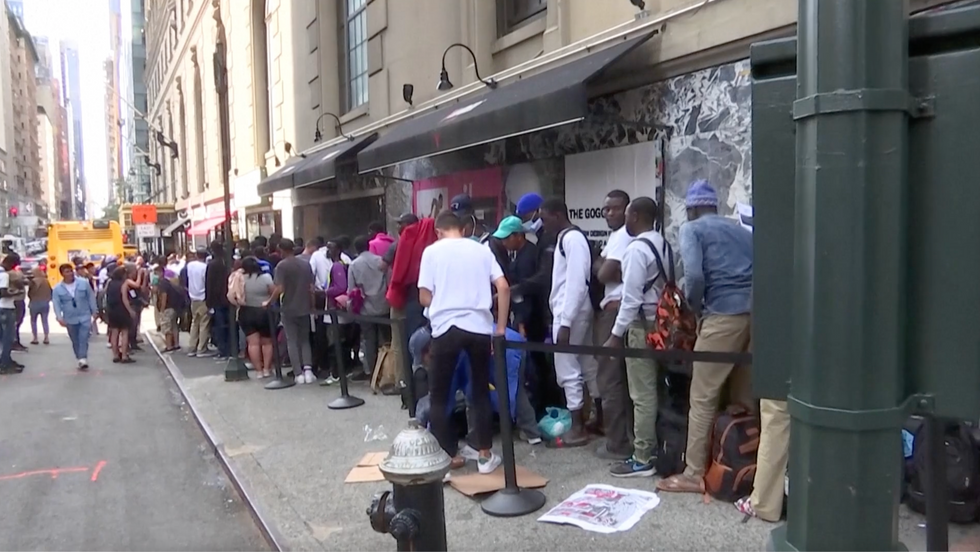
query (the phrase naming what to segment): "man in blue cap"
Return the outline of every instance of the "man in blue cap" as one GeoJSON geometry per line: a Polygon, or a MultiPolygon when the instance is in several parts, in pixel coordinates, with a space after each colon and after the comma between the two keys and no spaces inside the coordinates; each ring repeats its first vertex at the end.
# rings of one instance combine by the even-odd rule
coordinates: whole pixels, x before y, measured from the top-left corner
{"type": "Polygon", "coordinates": [[[462,236],[484,243],[490,238],[490,233],[485,225],[476,216],[471,197],[465,193],[454,196],[450,202],[450,210],[460,218],[464,225],[462,236]]]}
{"type": "MultiPolygon", "coordinates": [[[[687,223],[680,227],[679,239],[685,279],[683,290],[689,305],[699,318],[698,336],[694,351],[743,352],[749,348],[753,253],[752,234],[735,220],[718,215],[718,199],[714,188],[704,179],[691,184],[686,195],[687,223]]],[[[666,491],[700,493],[707,462],[709,435],[723,389],[730,377],[730,396],[733,403],[739,403],[751,408],[753,404],[749,368],[730,364],[693,362],[688,430],[684,472],[660,481],[657,488],[666,491]]]]}

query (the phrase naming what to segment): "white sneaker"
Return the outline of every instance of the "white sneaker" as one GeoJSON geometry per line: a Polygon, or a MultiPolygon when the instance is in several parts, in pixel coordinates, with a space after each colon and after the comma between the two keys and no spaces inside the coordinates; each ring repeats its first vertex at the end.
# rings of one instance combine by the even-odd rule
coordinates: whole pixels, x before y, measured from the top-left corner
{"type": "Polygon", "coordinates": [[[81,369],[86,369],[88,368],[88,364],[87,359],[83,358],[78,360],[78,368],[81,369]]]}
{"type": "Polygon", "coordinates": [[[111,343],[107,343],[106,346],[107,349],[111,349],[112,348],[112,344],[111,343]]]}
{"type": "Polygon", "coordinates": [[[491,452],[491,456],[487,458],[480,457],[478,461],[478,471],[482,474],[489,474],[495,471],[502,463],[501,457],[491,452]]]}
{"type": "Polygon", "coordinates": [[[467,460],[478,461],[480,457],[478,451],[471,446],[467,444],[462,447],[457,454],[467,460]]]}
{"type": "Polygon", "coordinates": [[[294,383],[298,385],[307,383],[305,381],[305,377],[303,373],[298,371],[299,370],[295,370],[294,373],[294,383]]]}
{"type": "Polygon", "coordinates": [[[312,370],[310,369],[305,369],[303,377],[306,384],[311,384],[316,383],[317,379],[312,370]]]}

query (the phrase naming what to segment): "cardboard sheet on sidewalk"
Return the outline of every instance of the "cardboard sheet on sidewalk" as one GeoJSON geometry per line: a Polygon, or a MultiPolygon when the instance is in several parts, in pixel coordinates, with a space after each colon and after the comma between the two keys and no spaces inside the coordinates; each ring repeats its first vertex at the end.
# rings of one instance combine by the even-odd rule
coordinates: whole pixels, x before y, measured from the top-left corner
{"type": "MultiPolygon", "coordinates": [[[[501,490],[505,487],[503,466],[488,474],[473,473],[461,475],[451,474],[449,483],[455,490],[469,497],[501,490]]],[[[546,486],[548,479],[521,466],[516,466],[516,472],[518,485],[523,488],[540,488],[546,486]]]]}
{"type": "Polygon", "coordinates": [[[379,465],[389,453],[385,452],[373,452],[365,454],[356,465],[348,474],[344,483],[354,483],[383,481],[384,477],[379,468],[379,465]]]}

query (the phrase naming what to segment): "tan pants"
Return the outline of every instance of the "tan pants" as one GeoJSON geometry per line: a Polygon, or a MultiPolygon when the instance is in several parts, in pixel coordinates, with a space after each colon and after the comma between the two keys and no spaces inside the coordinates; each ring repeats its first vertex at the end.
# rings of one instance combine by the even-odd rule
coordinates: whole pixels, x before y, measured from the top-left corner
{"type": "MultiPolygon", "coordinates": [[[[685,475],[697,479],[703,477],[710,445],[708,440],[725,383],[731,375],[730,391],[732,401],[748,405],[752,405],[750,367],[730,364],[695,362],[693,366],[690,399],[685,475]]],[[[734,315],[708,315],[701,321],[694,350],[710,352],[745,352],[750,344],[750,316],[746,314],[734,315]]]]}
{"type": "Polygon", "coordinates": [[[190,337],[188,347],[189,352],[205,353],[210,339],[210,328],[211,316],[204,300],[195,300],[191,302],[191,314],[192,318],[190,332],[190,337]]]}
{"type": "Polygon", "coordinates": [[[785,476],[788,462],[790,431],[790,418],[786,401],[760,400],[761,432],[754,486],[750,501],[758,517],[767,521],[776,522],[780,519],[783,505],[785,476]]]}

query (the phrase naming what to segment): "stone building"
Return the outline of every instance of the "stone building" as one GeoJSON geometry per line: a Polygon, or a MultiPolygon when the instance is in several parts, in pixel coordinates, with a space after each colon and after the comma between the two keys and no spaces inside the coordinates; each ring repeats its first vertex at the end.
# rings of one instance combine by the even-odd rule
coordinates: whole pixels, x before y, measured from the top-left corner
{"type": "Polygon", "coordinates": [[[43,195],[40,173],[40,145],[38,124],[37,91],[35,72],[39,59],[33,38],[23,25],[21,19],[8,12],[8,27],[10,87],[12,110],[12,125],[7,128],[12,134],[12,149],[7,155],[13,170],[8,167],[8,195],[5,209],[7,216],[5,232],[33,237],[37,226],[36,214],[43,195]]]}

